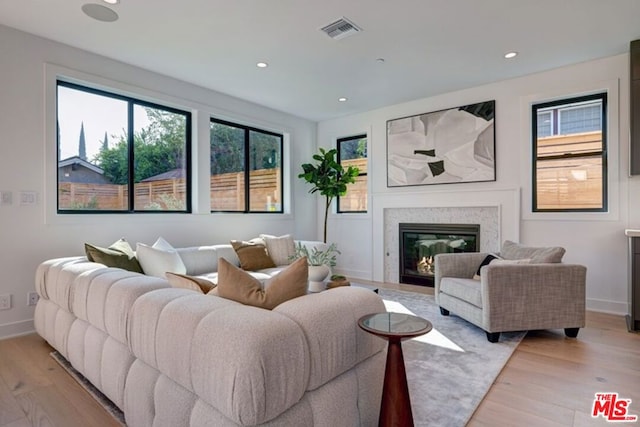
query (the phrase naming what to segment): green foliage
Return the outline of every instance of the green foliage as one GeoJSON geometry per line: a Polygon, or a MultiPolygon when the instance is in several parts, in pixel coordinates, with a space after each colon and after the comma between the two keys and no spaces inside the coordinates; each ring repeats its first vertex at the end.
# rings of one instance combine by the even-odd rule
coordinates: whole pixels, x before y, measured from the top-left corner
{"type": "MultiPolygon", "coordinates": [[[[149,125],[134,134],[134,157],[135,165],[134,182],[139,182],[147,178],[175,169],[184,167],[186,159],[186,120],[183,115],[152,108],[145,107],[145,111],[150,121],[149,125]]],[[[126,132],[119,136],[112,135],[112,137],[119,138],[113,148],[103,148],[96,157],[95,161],[104,171],[106,177],[114,184],[124,185],[129,181],[129,153],[126,132]]]]}
{"type": "MultiPolygon", "coordinates": [[[[212,175],[241,172],[245,171],[245,128],[212,122],[210,135],[211,155],[210,159],[212,175]]],[[[280,168],[280,138],[275,136],[257,131],[251,130],[249,134],[249,170],[280,168]]]]}
{"type": "Polygon", "coordinates": [[[92,198],[86,203],[79,202],[75,201],[70,204],[69,209],[76,210],[91,210],[98,209],[99,207],[97,196],[93,195],[95,196],[90,197],[92,198]]]}
{"type": "Polygon", "coordinates": [[[363,158],[367,157],[367,138],[361,138],[359,139],[353,139],[341,142],[340,147],[340,160],[347,160],[363,158]]]}
{"type": "Polygon", "coordinates": [[[328,249],[322,250],[318,249],[318,247],[313,247],[310,252],[309,249],[298,241],[295,246],[295,255],[290,257],[291,260],[295,260],[306,256],[308,264],[313,266],[326,265],[330,267],[335,267],[337,260],[337,255],[342,253],[337,249],[337,245],[333,243],[326,248],[328,249]]]}
{"type": "Polygon", "coordinates": [[[185,208],[185,203],[183,199],[179,199],[171,194],[163,193],[158,196],[159,201],[154,201],[150,203],[143,208],[146,210],[151,210],[174,211],[183,211],[185,208]]]}
{"type": "Polygon", "coordinates": [[[302,165],[303,172],[297,176],[303,179],[314,186],[308,191],[312,194],[318,192],[325,197],[324,239],[326,244],[327,226],[327,220],[330,205],[334,198],[345,195],[347,191],[347,185],[355,182],[356,178],[359,174],[359,169],[350,165],[346,170],[341,164],[336,161],[337,149],[331,149],[326,151],[321,147],[318,154],[313,155],[313,159],[317,162],[314,164],[306,163],[302,165]]]}

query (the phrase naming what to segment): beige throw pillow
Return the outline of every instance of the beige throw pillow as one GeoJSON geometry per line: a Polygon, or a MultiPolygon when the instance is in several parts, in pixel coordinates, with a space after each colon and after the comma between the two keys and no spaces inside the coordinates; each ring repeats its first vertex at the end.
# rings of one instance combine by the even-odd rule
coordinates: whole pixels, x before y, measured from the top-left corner
{"type": "Polygon", "coordinates": [[[189,275],[166,272],[165,276],[172,287],[179,288],[189,289],[197,292],[205,294],[207,293],[216,287],[216,284],[206,279],[189,275]]]}
{"type": "Polygon", "coordinates": [[[533,247],[521,245],[511,241],[505,240],[501,249],[500,256],[505,259],[530,259],[531,263],[560,263],[565,253],[565,249],[561,247],[533,247]]]}
{"type": "Polygon", "coordinates": [[[264,290],[259,280],[220,257],[218,269],[218,285],[215,289],[215,294],[221,297],[233,300],[243,304],[271,310],[280,304],[291,299],[307,294],[308,278],[308,268],[307,259],[303,257],[297,260],[276,275],[267,280],[264,284],[264,290]]]}
{"type": "Polygon", "coordinates": [[[288,265],[291,263],[291,259],[295,254],[295,245],[293,237],[289,234],[277,237],[271,235],[261,234],[260,237],[264,240],[268,254],[276,266],[288,265]]]}
{"type": "Polygon", "coordinates": [[[263,269],[277,267],[269,256],[265,245],[262,241],[262,239],[254,239],[250,241],[243,241],[233,240],[230,242],[238,257],[242,269],[249,271],[254,271],[263,269]]]}

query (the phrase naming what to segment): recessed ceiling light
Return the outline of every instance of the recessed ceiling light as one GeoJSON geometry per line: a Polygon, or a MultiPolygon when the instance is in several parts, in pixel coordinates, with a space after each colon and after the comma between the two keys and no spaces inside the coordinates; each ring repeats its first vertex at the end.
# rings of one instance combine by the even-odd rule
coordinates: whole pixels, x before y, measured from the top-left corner
{"type": "Polygon", "coordinates": [[[119,0],[102,0],[106,3],[109,4],[114,5],[119,3],[119,0]]]}
{"type": "Polygon", "coordinates": [[[518,54],[518,52],[513,51],[505,54],[504,56],[506,59],[510,59],[516,57],[518,54]]]}
{"type": "Polygon", "coordinates": [[[385,61],[385,59],[381,57],[379,58],[378,59],[377,57],[376,62],[380,63],[384,63],[385,61]]]}
{"type": "Polygon", "coordinates": [[[340,102],[345,102],[349,99],[345,97],[341,97],[337,100],[340,102]]]}
{"type": "Polygon", "coordinates": [[[118,18],[118,14],[112,10],[107,7],[97,4],[88,3],[81,6],[81,10],[88,16],[99,21],[106,22],[115,22],[118,18]]]}
{"type": "Polygon", "coordinates": [[[255,65],[259,68],[264,68],[268,67],[268,63],[264,62],[259,62],[255,65]]]}

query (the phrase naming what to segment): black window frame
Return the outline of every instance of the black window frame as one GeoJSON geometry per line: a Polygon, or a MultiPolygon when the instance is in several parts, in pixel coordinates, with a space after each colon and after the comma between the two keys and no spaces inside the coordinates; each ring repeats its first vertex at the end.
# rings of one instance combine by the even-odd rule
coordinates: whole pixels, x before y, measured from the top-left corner
{"type": "MultiPolygon", "coordinates": [[[[341,157],[341,143],[355,140],[366,139],[368,145],[368,137],[366,133],[357,135],[339,138],[336,141],[337,155],[337,159],[338,163],[342,164],[341,157]]],[[[336,199],[336,214],[358,214],[367,213],[369,210],[349,210],[345,211],[341,209],[340,205],[340,201],[341,197],[339,195],[336,199]]],[[[360,172],[357,176],[367,176],[367,198],[368,196],[368,172],[364,172],[360,172]]],[[[369,167],[368,160],[369,162],[368,153],[367,154],[367,171],[368,171],[369,167]]]]}
{"type": "Polygon", "coordinates": [[[244,183],[245,187],[244,202],[245,210],[214,210],[210,208],[210,213],[232,213],[255,214],[283,214],[285,210],[284,201],[284,182],[283,178],[284,166],[284,135],[280,133],[269,131],[255,127],[212,117],[210,117],[210,123],[216,123],[244,130],[244,183]],[[250,164],[251,166],[250,157],[251,153],[250,148],[250,134],[252,131],[261,133],[279,138],[280,142],[279,146],[280,154],[280,195],[279,193],[280,206],[280,210],[251,210],[250,199],[250,164]]]}
{"type": "Polygon", "coordinates": [[[56,132],[56,209],[58,214],[149,214],[192,214],[192,112],[124,95],[71,82],[61,79],[56,79],[56,128],[58,124],[58,88],[61,86],[89,93],[120,100],[127,102],[127,133],[128,155],[128,196],[127,200],[128,210],[104,210],[82,209],[60,209],[59,202],[59,175],[60,171],[58,165],[60,161],[60,133],[57,127],[56,132]],[[135,171],[134,138],[134,106],[147,107],[162,110],[176,114],[184,115],[186,119],[185,128],[186,132],[185,139],[185,210],[145,210],[135,209],[135,171]]]}
{"type": "MultiPolygon", "coordinates": [[[[570,213],[593,212],[608,212],[608,133],[607,110],[608,112],[607,95],[607,91],[594,94],[565,98],[552,101],[533,104],[531,108],[532,156],[532,212],[549,212],[570,213]],[[538,208],[537,203],[537,164],[538,160],[555,160],[579,158],[591,158],[599,155],[602,160],[602,208],[576,208],[546,209],[538,208]],[[581,153],[564,153],[559,155],[538,157],[537,138],[537,119],[538,111],[552,107],[591,101],[601,100],[602,126],[601,130],[602,136],[602,144],[600,150],[581,153]]],[[[554,123],[554,128],[559,129],[559,123],[554,123]]],[[[555,135],[553,128],[550,135],[555,135]]]]}

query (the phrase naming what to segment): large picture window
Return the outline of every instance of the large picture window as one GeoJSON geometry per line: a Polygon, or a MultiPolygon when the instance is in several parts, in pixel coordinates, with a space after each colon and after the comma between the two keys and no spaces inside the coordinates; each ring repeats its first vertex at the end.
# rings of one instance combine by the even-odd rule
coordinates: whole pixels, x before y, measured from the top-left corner
{"type": "Polygon", "coordinates": [[[607,210],[607,129],[606,122],[607,100],[606,93],[598,94],[538,104],[532,106],[533,171],[533,212],[603,212],[607,210]]]}
{"type": "Polygon", "coordinates": [[[283,135],[221,120],[211,119],[210,128],[211,164],[211,211],[283,213],[282,164],[283,135]]]}
{"type": "Polygon", "coordinates": [[[367,139],[366,135],[358,135],[356,136],[341,138],[337,140],[338,159],[340,163],[345,169],[351,166],[359,168],[359,174],[356,178],[355,183],[347,185],[347,195],[337,198],[337,213],[358,213],[367,212],[367,202],[368,196],[367,185],[367,161],[367,139]]]}
{"type": "Polygon", "coordinates": [[[191,114],[180,110],[63,81],[57,81],[57,121],[58,173],[57,209],[59,213],[136,212],[190,212],[190,170],[191,114]]]}

